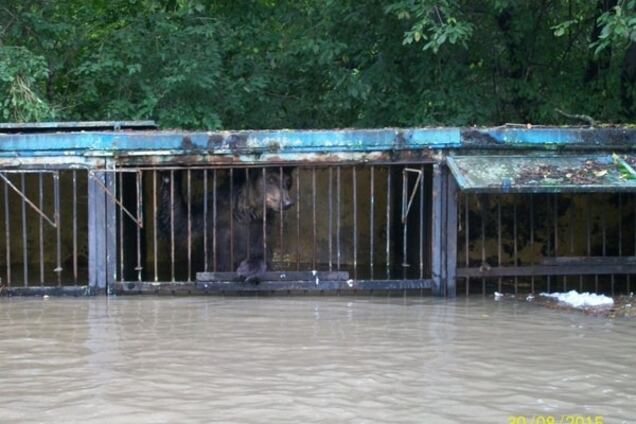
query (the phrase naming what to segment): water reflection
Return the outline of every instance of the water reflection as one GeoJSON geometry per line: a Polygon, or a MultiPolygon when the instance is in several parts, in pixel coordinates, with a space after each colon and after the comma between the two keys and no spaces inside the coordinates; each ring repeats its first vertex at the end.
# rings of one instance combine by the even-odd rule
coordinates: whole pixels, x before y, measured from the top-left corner
{"type": "Polygon", "coordinates": [[[444,300],[427,298],[106,298],[84,299],[0,299],[0,422],[241,422],[364,422],[505,423],[510,415],[565,414],[603,415],[606,422],[633,422],[636,410],[634,355],[636,344],[636,322],[603,319],[481,299],[444,300]]]}

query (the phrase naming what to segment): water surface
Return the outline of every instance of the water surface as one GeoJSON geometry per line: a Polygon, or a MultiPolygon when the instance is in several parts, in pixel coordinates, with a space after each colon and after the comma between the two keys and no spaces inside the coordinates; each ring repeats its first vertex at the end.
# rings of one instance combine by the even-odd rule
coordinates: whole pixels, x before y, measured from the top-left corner
{"type": "Polygon", "coordinates": [[[190,298],[100,298],[0,299],[0,422],[182,423],[186,422],[287,423],[323,422],[476,423],[507,423],[509,415],[568,415],[603,416],[606,423],[636,422],[636,323],[484,299],[384,298],[335,297],[247,298],[194,297],[190,298]]]}

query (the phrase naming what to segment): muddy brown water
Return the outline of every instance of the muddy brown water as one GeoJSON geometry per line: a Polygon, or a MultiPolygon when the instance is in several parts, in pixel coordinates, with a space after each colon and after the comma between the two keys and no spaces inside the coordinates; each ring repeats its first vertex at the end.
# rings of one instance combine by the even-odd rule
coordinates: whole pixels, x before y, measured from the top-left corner
{"type": "Polygon", "coordinates": [[[562,414],[603,417],[605,423],[636,423],[636,321],[606,319],[511,302],[501,303],[479,298],[447,301],[433,298],[151,298],[103,298],[45,299],[2,298],[0,302],[0,423],[164,423],[207,422],[239,423],[376,422],[417,423],[508,423],[510,416],[557,416],[562,414]]]}

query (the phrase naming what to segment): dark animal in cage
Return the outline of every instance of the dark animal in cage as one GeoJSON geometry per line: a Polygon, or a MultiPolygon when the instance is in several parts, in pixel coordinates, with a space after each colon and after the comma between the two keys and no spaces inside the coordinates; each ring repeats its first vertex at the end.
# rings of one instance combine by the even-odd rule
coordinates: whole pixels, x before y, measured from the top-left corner
{"type": "Polygon", "coordinates": [[[247,282],[257,283],[267,269],[267,255],[263,241],[264,226],[268,222],[267,217],[270,213],[289,208],[294,202],[290,195],[291,181],[291,169],[286,168],[281,172],[277,169],[258,169],[246,172],[244,176],[229,178],[207,195],[216,202],[216,214],[211,206],[207,208],[207,224],[204,224],[204,207],[202,201],[192,202],[188,214],[188,203],[182,191],[182,183],[184,171],[175,171],[171,179],[171,172],[162,172],[160,191],[159,230],[164,239],[174,238],[175,249],[179,252],[185,252],[190,242],[193,246],[201,243],[206,230],[209,240],[216,236],[216,249],[209,250],[209,263],[215,263],[217,271],[230,271],[235,270],[240,278],[247,282]],[[188,219],[191,227],[191,239],[188,241],[188,219]]]}

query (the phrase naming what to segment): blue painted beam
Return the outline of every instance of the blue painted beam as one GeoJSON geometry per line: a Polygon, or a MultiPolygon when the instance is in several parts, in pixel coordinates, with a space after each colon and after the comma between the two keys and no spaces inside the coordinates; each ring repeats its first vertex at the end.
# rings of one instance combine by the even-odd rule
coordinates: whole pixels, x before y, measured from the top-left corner
{"type": "Polygon", "coordinates": [[[504,127],[500,128],[461,129],[461,146],[480,147],[496,146],[513,147],[549,147],[570,146],[574,145],[595,147],[614,146],[636,146],[636,129],[615,127],[609,128],[593,128],[539,127],[524,128],[514,127],[504,127]]]}
{"type": "Polygon", "coordinates": [[[561,147],[624,148],[636,148],[636,129],[626,128],[488,128],[478,129],[442,128],[339,130],[279,130],[200,132],[170,131],[89,131],[13,134],[0,132],[0,156],[5,157],[23,156],[48,157],[76,155],[93,156],[106,156],[129,153],[152,156],[160,153],[172,155],[207,153],[218,155],[279,154],[310,153],[367,152],[434,149],[490,149],[521,148],[542,149],[552,149],[561,147]]]}
{"type": "Polygon", "coordinates": [[[164,150],[178,152],[204,151],[217,154],[281,153],[308,152],[341,152],[416,149],[460,146],[460,133],[458,128],[440,128],[438,129],[408,129],[402,130],[392,129],[370,130],[323,130],[301,131],[292,130],[221,132],[168,132],[162,131],[140,132],[86,132],[64,133],[6,134],[0,136],[0,154],[43,155],[60,155],[86,151],[101,152],[146,151],[158,151],[164,150]]]}

